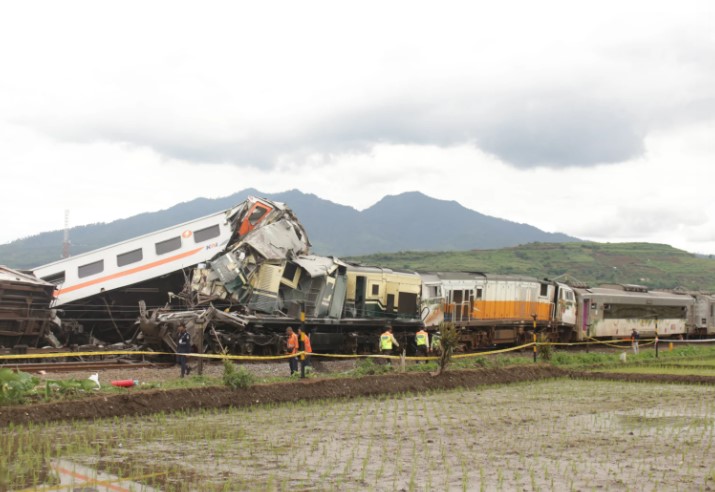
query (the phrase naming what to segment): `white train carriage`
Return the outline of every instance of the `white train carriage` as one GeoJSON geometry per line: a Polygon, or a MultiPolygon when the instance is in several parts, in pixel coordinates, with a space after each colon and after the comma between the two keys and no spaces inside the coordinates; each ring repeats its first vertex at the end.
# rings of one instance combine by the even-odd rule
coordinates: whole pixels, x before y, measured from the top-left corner
{"type": "Polygon", "coordinates": [[[688,311],[693,306],[693,296],[667,292],[649,291],[645,286],[629,285],[607,285],[594,288],[575,288],[578,306],[577,323],[578,340],[589,338],[628,338],[635,328],[643,337],[653,337],[657,334],[661,337],[686,336],[688,311]]]}
{"type": "Polygon", "coordinates": [[[697,292],[685,292],[684,295],[692,296],[693,300],[693,304],[688,311],[688,331],[690,336],[697,337],[711,337],[715,336],[715,295],[697,292]]]}
{"type": "Polygon", "coordinates": [[[237,231],[243,235],[250,231],[276,207],[282,205],[252,197],[236,207],[99,249],[34,268],[33,272],[35,276],[56,285],[54,306],[59,306],[102,293],[137,284],[194,266],[210,259],[223,250],[237,231]],[[239,224],[233,224],[231,219],[241,212],[245,212],[245,219],[239,224]]]}

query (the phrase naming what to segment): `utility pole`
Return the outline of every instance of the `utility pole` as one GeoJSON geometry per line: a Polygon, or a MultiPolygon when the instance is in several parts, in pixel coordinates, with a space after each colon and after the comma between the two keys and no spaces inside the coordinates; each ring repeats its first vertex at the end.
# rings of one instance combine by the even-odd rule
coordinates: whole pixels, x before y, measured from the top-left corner
{"type": "Polygon", "coordinates": [[[65,214],[64,235],[62,253],[62,258],[68,258],[70,255],[69,247],[70,249],[69,232],[69,209],[65,209],[65,214]]]}

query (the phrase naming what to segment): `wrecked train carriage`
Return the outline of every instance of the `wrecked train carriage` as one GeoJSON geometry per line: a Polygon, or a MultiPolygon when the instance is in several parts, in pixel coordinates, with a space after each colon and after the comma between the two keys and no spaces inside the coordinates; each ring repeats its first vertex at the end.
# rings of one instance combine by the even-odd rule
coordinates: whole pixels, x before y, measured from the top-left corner
{"type": "Polygon", "coordinates": [[[84,332],[107,342],[119,342],[134,338],[138,333],[135,324],[139,311],[139,303],[143,301],[149,309],[165,306],[173,294],[183,290],[195,266],[213,258],[242,239],[258,231],[261,227],[283,219],[297,222],[293,213],[284,204],[250,196],[246,201],[230,209],[92,251],[37,267],[32,271],[36,276],[55,285],[53,307],[61,308],[63,319],[78,320],[84,332]]]}
{"type": "Polygon", "coordinates": [[[216,272],[225,268],[225,262],[211,262],[209,266],[197,272],[192,287],[197,289],[197,296],[211,301],[211,308],[180,313],[160,313],[152,320],[146,316],[141,321],[147,332],[160,333],[168,347],[173,347],[176,328],[181,321],[202,334],[202,350],[217,352],[228,351],[235,354],[276,354],[281,348],[286,327],[304,327],[311,337],[311,345],[315,351],[349,353],[375,352],[378,348],[378,339],[386,324],[392,324],[397,337],[402,339],[406,346],[422,323],[419,317],[420,278],[416,273],[350,264],[331,257],[305,255],[281,262],[264,262],[251,269],[231,268],[232,275],[216,272]],[[228,290],[219,279],[221,275],[232,287],[228,290]]]}
{"type": "Polygon", "coordinates": [[[28,273],[12,269],[5,266],[0,266],[0,346],[13,348],[22,346],[37,347],[43,345],[57,345],[56,339],[51,330],[53,324],[54,314],[50,307],[54,285],[39,279],[28,273]]]}

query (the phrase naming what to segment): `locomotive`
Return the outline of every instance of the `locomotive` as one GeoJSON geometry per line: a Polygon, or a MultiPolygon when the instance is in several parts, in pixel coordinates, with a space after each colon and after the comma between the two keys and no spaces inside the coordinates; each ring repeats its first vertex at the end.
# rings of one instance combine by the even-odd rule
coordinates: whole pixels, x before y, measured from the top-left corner
{"type": "Polygon", "coordinates": [[[644,286],[615,284],[592,288],[575,282],[570,284],[521,276],[503,276],[478,273],[442,273],[424,275],[423,285],[424,321],[428,327],[435,328],[445,321],[453,323],[460,329],[462,345],[469,350],[503,344],[524,343],[535,333],[546,333],[553,342],[578,342],[590,339],[620,339],[628,337],[635,329],[644,337],[668,337],[707,336],[715,333],[712,313],[715,308],[715,297],[700,293],[653,291],[644,286]]]}
{"type": "Polygon", "coordinates": [[[76,337],[87,334],[106,343],[131,342],[174,348],[174,330],[179,323],[187,324],[197,351],[226,351],[243,354],[279,353],[286,327],[303,326],[310,334],[314,350],[352,353],[377,351],[378,335],[388,323],[400,340],[408,343],[421,326],[435,332],[443,322],[453,323],[459,330],[463,349],[470,350],[527,342],[536,333],[545,333],[554,341],[575,342],[593,338],[624,338],[635,328],[641,335],[666,337],[707,336],[715,333],[715,297],[703,293],[653,291],[637,285],[607,285],[593,288],[573,282],[472,272],[414,272],[352,263],[335,258],[311,255],[307,233],[287,205],[262,198],[252,197],[231,209],[39,267],[31,271],[40,281],[55,286],[51,307],[57,311],[76,337]]]}

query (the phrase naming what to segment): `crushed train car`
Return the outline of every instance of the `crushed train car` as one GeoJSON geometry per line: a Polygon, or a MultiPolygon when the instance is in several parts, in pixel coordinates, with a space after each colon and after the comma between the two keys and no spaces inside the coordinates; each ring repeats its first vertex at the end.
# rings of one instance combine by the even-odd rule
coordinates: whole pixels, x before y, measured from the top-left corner
{"type": "Polygon", "coordinates": [[[398,337],[406,341],[412,339],[415,331],[422,325],[419,312],[421,281],[419,274],[378,267],[369,267],[347,263],[332,257],[303,255],[281,260],[274,258],[256,264],[253,258],[255,249],[237,247],[241,255],[227,253],[195,270],[193,281],[182,295],[204,306],[182,312],[160,309],[151,313],[144,312],[139,323],[146,338],[154,343],[160,341],[173,349],[176,329],[181,322],[187,326],[196,350],[203,351],[271,355],[282,351],[283,333],[287,327],[301,327],[310,333],[313,350],[351,353],[376,351],[378,336],[387,322],[392,325],[398,337]]]}
{"type": "Polygon", "coordinates": [[[310,244],[306,233],[291,210],[281,203],[250,196],[246,201],[230,209],[112,245],[34,268],[32,273],[39,278],[54,285],[54,300],[51,307],[62,309],[64,319],[76,320],[83,328],[84,332],[109,343],[135,340],[142,334],[136,324],[141,301],[151,310],[179,297],[191,307],[200,303],[201,299],[181,295],[194,277],[194,267],[217,257],[241,261],[246,266],[245,273],[250,275],[252,267],[266,260],[265,254],[273,261],[282,254],[290,256],[307,252],[310,244]],[[253,257],[242,256],[246,250],[242,245],[251,245],[253,257]]]}

